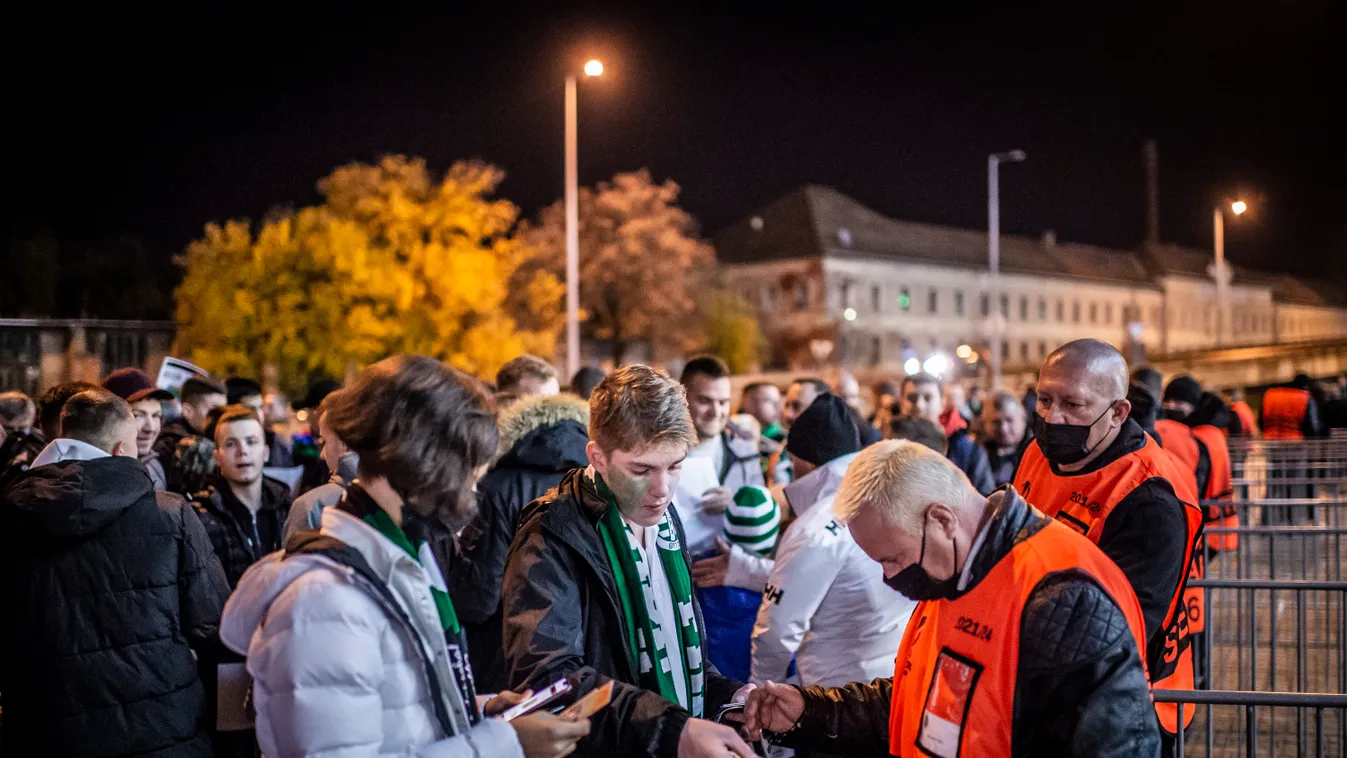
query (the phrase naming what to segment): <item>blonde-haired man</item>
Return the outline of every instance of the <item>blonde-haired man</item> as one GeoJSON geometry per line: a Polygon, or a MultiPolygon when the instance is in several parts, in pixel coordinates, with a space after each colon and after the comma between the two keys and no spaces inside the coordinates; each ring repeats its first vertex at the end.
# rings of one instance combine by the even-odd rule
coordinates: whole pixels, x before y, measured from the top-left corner
{"type": "Polygon", "coordinates": [[[706,720],[733,698],[742,698],[749,688],[721,676],[705,657],[706,630],[692,586],[682,526],[671,504],[683,461],[698,439],[681,384],[645,366],[629,366],[608,375],[590,396],[588,467],[567,473],[558,486],[524,509],[506,560],[502,591],[504,657],[509,685],[541,689],[561,677],[570,677],[579,693],[612,679],[615,685],[612,703],[593,717],[591,733],[576,748],[580,754],[667,757],[753,755],[734,729],[706,720]]]}
{"type": "Polygon", "coordinates": [[[746,716],[751,735],[766,729],[783,735],[782,744],[837,754],[854,754],[886,750],[895,755],[967,755],[1158,756],[1160,744],[1140,649],[1144,634],[1140,607],[1121,571],[1088,540],[1033,509],[1009,487],[983,498],[954,464],[924,446],[907,441],[885,441],[863,451],[850,466],[832,507],[863,551],[882,566],[886,584],[919,603],[896,657],[894,677],[837,688],[795,687],[770,682],[749,694],[746,716]]]}

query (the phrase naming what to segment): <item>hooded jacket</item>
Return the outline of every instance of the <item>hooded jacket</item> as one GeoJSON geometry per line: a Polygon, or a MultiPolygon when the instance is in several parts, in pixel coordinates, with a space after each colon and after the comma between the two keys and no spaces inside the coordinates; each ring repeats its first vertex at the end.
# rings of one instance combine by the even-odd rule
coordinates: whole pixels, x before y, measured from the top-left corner
{"type": "Polygon", "coordinates": [[[0,625],[0,683],[5,719],[5,754],[100,757],[128,756],[164,758],[211,755],[206,700],[193,653],[206,654],[213,646],[228,587],[199,519],[179,496],[153,491],[149,477],[135,459],[105,455],[82,460],[76,455],[28,470],[7,487],[0,508],[0,602],[6,618],[0,625]]]}
{"type": "Polygon", "coordinates": [[[527,396],[504,410],[498,423],[502,456],[477,486],[478,513],[460,535],[460,550],[447,578],[450,593],[468,639],[469,655],[479,687],[485,693],[507,688],[504,656],[501,645],[501,585],[507,554],[522,509],[559,483],[567,471],[588,466],[586,450],[589,404],[573,395],[527,396]]]}
{"type": "Polygon", "coordinates": [[[509,724],[490,717],[473,725],[449,660],[445,637],[433,600],[429,571],[361,519],[334,507],[323,510],[320,534],[302,532],[287,544],[287,552],[270,553],[246,572],[226,606],[220,634],[227,647],[246,656],[257,716],[257,739],[266,756],[353,755],[389,755],[425,758],[522,758],[523,752],[509,724]],[[324,536],[326,550],[303,550],[324,536]]]}
{"type": "MultiPolygon", "coordinates": [[[[1011,758],[1034,756],[1082,756],[1120,758],[1160,755],[1160,739],[1145,669],[1122,610],[1101,586],[1084,574],[1064,572],[1047,575],[1030,591],[1021,617],[1017,675],[1014,684],[1011,758]]],[[[808,686],[803,688],[805,707],[798,726],[781,741],[788,746],[817,749],[840,755],[888,754],[893,678],[881,678],[834,688],[808,686]]],[[[1025,503],[1012,488],[1003,488],[994,495],[1002,505],[985,527],[983,543],[971,560],[967,591],[978,584],[1021,541],[1040,531],[1049,519],[1025,503]]]]}
{"type": "MultiPolygon", "coordinates": [[[[600,685],[609,679],[616,680],[611,704],[591,717],[591,732],[578,743],[577,755],[675,757],[682,730],[690,716],[687,710],[639,686],[638,663],[634,658],[613,574],[597,526],[609,506],[588,482],[583,469],[569,472],[558,486],[524,509],[509,553],[503,585],[504,643],[509,685],[542,689],[563,675],[600,685]]],[[[710,661],[705,659],[705,713],[712,718],[741,684],[724,678],[710,661]]],[[[701,638],[706,640],[706,628],[695,592],[691,607],[701,638]]],[[[688,554],[677,511],[669,508],[686,561],[688,554]]]]}
{"type": "Polygon", "coordinates": [[[352,452],[342,456],[338,462],[338,470],[330,477],[329,481],[304,493],[294,500],[290,507],[283,530],[283,540],[287,540],[297,531],[304,529],[318,529],[321,524],[321,513],[324,508],[334,505],[340,501],[344,492],[356,479],[358,473],[359,455],[352,452]]]}

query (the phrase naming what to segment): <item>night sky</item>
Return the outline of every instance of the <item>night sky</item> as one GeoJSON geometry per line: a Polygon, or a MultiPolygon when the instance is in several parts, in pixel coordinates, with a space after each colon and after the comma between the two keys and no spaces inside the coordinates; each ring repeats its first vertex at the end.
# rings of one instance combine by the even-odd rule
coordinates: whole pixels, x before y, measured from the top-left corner
{"type": "Polygon", "coordinates": [[[1030,161],[1002,170],[1003,229],[1033,235],[1051,227],[1064,240],[1132,247],[1145,235],[1141,140],[1159,140],[1163,238],[1209,249],[1211,207],[1224,198],[1245,197],[1255,211],[1227,228],[1227,250],[1236,263],[1347,277],[1347,3],[1320,2],[1113,4],[1107,13],[1038,4],[1028,11],[946,1],[898,16],[870,16],[859,5],[815,4],[821,16],[785,15],[772,4],[701,10],[682,3],[667,12],[580,5],[471,4],[459,9],[382,3],[365,9],[217,4],[210,10],[76,12],[68,6],[7,26],[6,160],[13,197],[3,211],[11,234],[44,227],[65,244],[132,235],[165,264],[210,221],[244,216],[259,220],[271,206],[313,203],[316,180],[341,163],[395,153],[423,156],[437,172],[456,159],[479,157],[503,166],[509,176],[499,192],[531,214],[562,194],[562,76],[592,53],[609,65],[603,81],[582,84],[580,110],[581,182],[643,167],[682,184],[684,204],[710,234],[805,182],[832,185],[889,216],[976,228],[985,226],[985,155],[1022,147],[1030,161]]]}

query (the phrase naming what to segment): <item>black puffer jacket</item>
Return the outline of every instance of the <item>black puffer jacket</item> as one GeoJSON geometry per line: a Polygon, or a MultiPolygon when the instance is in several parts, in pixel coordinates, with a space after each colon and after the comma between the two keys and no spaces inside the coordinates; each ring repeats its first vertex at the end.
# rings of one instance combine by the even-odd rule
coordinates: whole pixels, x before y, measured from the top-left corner
{"type": "Polygon", "coordinates": [[[588,404],[573,395],[523,398],[503,412],[499,421],[500,447],[505,453],[477,486],[478,513],[460,535],[460,551],[447,579],[449,591],[468,640],[471,662],[479,692],[495,692],[507,687],[501,640],[500,593],[506,558],[521,509],[557,485],[567,471],[589,465],[585,448],[587,442],[588,404]]]}
{"type": "MultiPolygon", "coordinates": [[[[1123,613],[1108,594],[1084,574],[1067,572],[1047,575],[1029,595],[1021,619],[1018,666],[1011,727],[1012,756],[1102,756],[1124,758],[1160,755],[1160,738],[1144,667],[1123,613]]],[[[805,709],[798,728],[781,741],[787,745],[821,750],[841,755],[888,755],[892,678],[838,688],[804,687],[805,709]]],[[[1038,532],[1050,521],[1008,489],[1006,502],[991,522],[985,543],[973,560],[970,590],[1018,543],[1038,532]]]]}
{"type": "MultiPolygon", "coordinates": [[[[687,711],[654,692],[642,691],[615,583],[597,525],[608,507],[580,469],[567,474],[558,487],[525,508],[507,558],[503,588],[504,642],[509,685],[541,689],[562,676],[576,675],[580,682],[599,686],[610,678],[616,681],[612,703],[592,717],[590,734],[578,744],[577,756],[676,756],[681,732],[690,715],[687,711]]],[[[742,684],[724,678],[705,657],[705,712],[712,718],[742,684]]],[[[693,607],[698,630],[705,641],[705,624],[694,592],[693,607]]],[[[676,512],[671,511],[676,528],[683,533],[676,512]]],[[[687,560],[685,540],[680,539],[687,560]]]]}
{"type": "Polygon", "coordinates": [[[223,567],[231,589],[236,586],[243,573],[262,556],[280,549],[283,545],[283,527],[291,506],[290,488],[282,482],[263,477],[262,505],[255,517],[234,494],[226,481],[217,476],[213,485],[207,490],[195,496],[192,503],[223,567]]]}
{"type": "Polygon", "coordinates": [[[179,496],[153,492],[148,476],[134,458],[112,457],[43,465],[26,472],[6,489],[0,508],[0,604],[5,613],[0,628],[0,690],[5,717],[4,754],[18,756],[153,756],[160,758],[211,755],[205,697],[193,653],[213,650],[222,608],[229,590],[199,519],[179,496]]]}

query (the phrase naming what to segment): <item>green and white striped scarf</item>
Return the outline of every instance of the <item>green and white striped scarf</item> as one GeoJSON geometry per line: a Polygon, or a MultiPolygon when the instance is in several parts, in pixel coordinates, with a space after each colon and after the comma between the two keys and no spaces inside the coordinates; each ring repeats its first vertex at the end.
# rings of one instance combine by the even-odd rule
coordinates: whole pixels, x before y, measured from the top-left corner
{"type": "Polygon", "coordinates": [[[682,657],[686,698],[680,698],[673,680],[671,667],[660,624],[661,616],[656,608],[649,571],[634,533],[622,518],[615,499],[599,474],[594,472],[594,481],[597,492],[609,505],[598,526],[614,577],[630,637],[631,652],[639,667],[640,685],[683,707],[695,717],[704,716],[704,678],[702,642],[696,623],[690,574],[671,515],[667,511],[656,528],[656,546],[680,625],[677,633],[682,657]]]}
{"type": "Polygon", "coordinates": [[[726,512],[724,530],[726,539],[748,551],[767,557],[774,551],[778,537],[780,516],[778,507],[769,491],[765,488],[756,486],[743,486],[734,494],[733,501],[726,512]]]}

